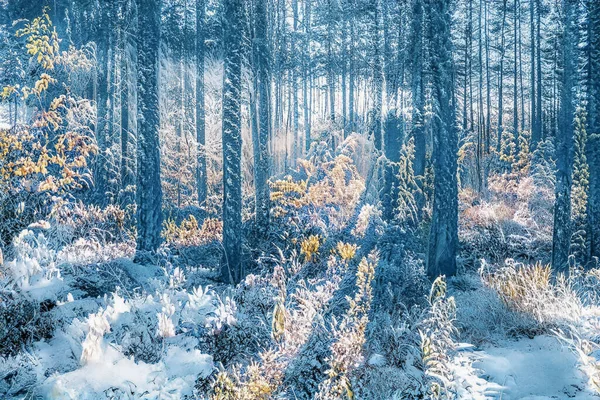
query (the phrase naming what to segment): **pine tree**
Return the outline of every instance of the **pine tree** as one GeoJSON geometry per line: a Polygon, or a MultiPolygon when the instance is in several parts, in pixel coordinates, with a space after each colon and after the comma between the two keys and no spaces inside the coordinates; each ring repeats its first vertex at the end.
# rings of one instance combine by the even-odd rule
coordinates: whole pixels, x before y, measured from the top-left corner
{"type": "Polygon", "coordinates": [[[518,177],[528,176],[531,164],[531,151],[530,153],[531,136],[529,131],[520,131],[518,138],[518,153],[514,159],[512,167],[512,172],[518,177]]]}
{"type": "Polygon", "coordinates": [[[559,116],[559,128],[556,138],[557,167],[555,192],[556,196],[554,212],[553,247],[552,259],[554,268],[558,270],[565,270],[568,266],[568,259],[570,252],[571,230],[571,191],[573,164],[573,137],[574,129],[573,124],[575,108],[574,103],[574,91],[577,75],[577,58],[575,54],[578,39],[577,12],[578,0],[563,0],[563,33],[562,42],[563,62],[561,96],[559,116]]]}
{"type": "Polygon", "coordinates": [[[600,78],[600,2],[593,0],[588,0],[589,41],[587,50],[588,58],[588,78],[587,87],[589,92],[588,97],[588,143],[586,147],[590,175],[589,180],[589,196],[587,205],[589,256],[600,258],[600,78]]]}
{"type": "Polygon", "coordinates": [[[225,28],[223,32],[224,63],[222,124],[223,162],[223,239],[224,254],[221,270],[221,280],[236,283],[242,279],[242,211],[241,160],[242,148],[241,125],[241,73],[243,45],[242,41],[243,23],[243,4],[241,0],[224,0],[223,9],[225,28]]]}
{"type": "Polygon", "coordinates": [[[423,176],[425,171],[426,157],[426,140],[425,117],[425,83],[424,81],[425,73],[424,69],[425,65],[425,51],[423,38],[424,26],[424,7],[423,0],[413,0],[413,7],[410,38],[409,40],[411,53],[409,57],[411,69],[413,114],[412,112],[413,134],[415,142],[415,159],[414,171],[417,176],[423,176]]]}
{"type": "Polygon", "coordinates": [[[433,120],[433,155],[435,175],[434,180],[434,193],[432,221],[429,242],[427,269],[429,277],[436,277],[440,275],[455,275],[457,270],[456,256],[458,251],[458,193],[457,170],[458,136],[456,125],[456,117],[454,93],[454,71],[452,51],[451,29],[451,0],[428,0],[427,4],[431,22],[428,31],[431,48],[436,49],[431,58],[432,82],[433,95],[435,102],[434,111],[436,116],[433,120]]]}
{"type": "Polygon", "coordinates": [[[197,193],[199,206],[203,206],[206,201],[208,192],[207,185],[207,168],[205,130],[204,66],[205,62],[205,34],[206,30],[205,13],[205,0],[196,0],[196,127],[197,155],[196,175],[197,193]]]}
{"type": "Polygon", "coordinates": [[[383,69],[380,45],[381,41],[380,34],[381,0],[375,0],[369,3],[371,7],[370,12],[371,23],[370,30],[370,43],[372,54],[371,53],[373,88],[373,108],[371,111],[371,121],[370,128],[376,150],[383,150],[382,131],[382,117],[383,95],[383,69]]]}
{"type": "Polygon", "coordinates": [[[96,21],[95,33],[96,49],[96,80],[95,84],[96,102],[96,121],[95,132],[99,148],[94,167],[94,190],[93,199],[96,204],[107,205],[112,194],[109,186],[111,165],[112,115],[110,111],[113,103],[111,93],[111,77],[113,73],[112,69],[111,57],[115,43],[115,27],[113,23],[116,17],[112,1],[102,0],[99,3],[99,15],[96,21]]]}
{"type": "Polygon", "coordinates": [[[267,0],[256,0],[255,6],[256,56],[256,67],[258,82],[258,103],[259,125],[258,142],[254,144],[260,149],[255,154],[259,157],[255,161],[255,186],[256,208],[256,222],[258,230],[264,234],[268,230],[270,203],[268,182],[270,165],[269,154],[269,138],[271,135],[271,115],[270,106],[271,102],[270,89],[270,60],[269,47],[267,41],[267,0]]]}
{"type": "Polygon", "coordinates": [[[571,241],[571,250],[577,260],[581,263],[585,262],[587,254],[586,245],[587,204],[589,181],[589,173],[586,155],[586,144],[587,140],[586,123],[586,112],[584,108],[578,108],[575,117],[574,144],[575,148],[574,157],[572,197],[571,200],[573,233],[571,241]]]}
{"type": "Polygon", "coordinates": [[[385,142],[384,151],[385,156],[384,175],[384,180],[382,189],[380,194],[383,206],[383,214],[384,220],[391,220],[394,216],[395,200],[398,196],[398,163],[400,160],[401,151],[403,140],[403,136],[401,120],[396,116],[395,109],[388,113],[385,123],[385,134],[384,138],[385,142]]]}
{"type": "Polygon", "coordinates": [[[417,224],[419,216],[419,206],[416,199],[424,197],[417,183],[413,168],[414,156],[415,153],[414,138],[410,138],[402,147],[400,159],[398,163],[397,182],[398,180],[397,194],[395,218],[399,223],[414,226],[417,224]]]}
{"type": "Polygon", "coordinates": [[[136,258],[140,261],[144,260],[144,252],[156,251],[161,241],[160,235],[162,224],[162,191],[160,177],[159,110],[158,96],[159,92],[159,70],[160,17],[161,9],[159,0],[137,0],[138,20],[137,29],[138,69],[138,130],[137,150],[138,154],[137,179],[137,249],[136,258]]]}

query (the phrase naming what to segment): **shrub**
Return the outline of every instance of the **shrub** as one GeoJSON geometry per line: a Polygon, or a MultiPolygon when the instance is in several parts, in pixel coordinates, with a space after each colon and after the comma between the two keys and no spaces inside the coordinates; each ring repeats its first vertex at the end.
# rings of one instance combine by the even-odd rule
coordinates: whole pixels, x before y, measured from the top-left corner
{"type": "Polygon", "coordinates": [[[37,218],[44,217],[49,211],[55,196],[65,196],[74,191],[88,187],[91,181],[88,159],[98,151],[91,126],[95,116],[90,101],[79,98],[58,84],[59,80],[50,74],[60,76],[60,72],[91,68],[91,63],[84,52],[71,49],[63,54],[59,53],[59,40],[46,9],[41,17],[36,18],[17,31],[17,36],[26,37],[26,49],[32,60],[32,72],[26,75],[33,77],[33,81],[13,84],[4,88],[0,96],[3,100],[28,102],[36,105],[30,121],[25,125],[0,130],[0,206],[3,222],[0,231],[4,244],[10,243],[14,235],[37,218]]]}
{"type": "Polygon", "coordinates": [[[167,245],[178,247],[200,246],[214,242],[220,242],[222,238],[222,230],[223,228],[222,221],[216,219],[208,218],[203,221],[202,226],[199,226],[197,219],[192,215],[185,219],[178,225],[172,219],[165,222],[162,235],[167,245]]]}

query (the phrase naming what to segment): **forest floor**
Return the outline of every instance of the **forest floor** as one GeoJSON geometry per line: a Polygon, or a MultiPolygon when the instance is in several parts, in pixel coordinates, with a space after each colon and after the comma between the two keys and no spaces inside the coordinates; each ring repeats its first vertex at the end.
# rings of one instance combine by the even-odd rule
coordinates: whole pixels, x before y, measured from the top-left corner
{"type": "Polygon", "coordinates": [[[478,348],[465,344],[459,346],[457,355],[454,360],[456,383],[460,398],[470,399],[537,400],[570,398],[583,400],[592,398],[593,394],[587,390],[587,379],[579,369],[577,357],[553,336],[541,335],[533,338],[522,338],[515,340],[506,340],[499,343],[478,348]]]}
{"type": "MultiPolygon", "coordinates": [[[[600,317],[597,306],[585,300],[585,291],[575,283],[563,284],[560,280],[538,291],[532,284],[525,299],[518,299],[521,303],[530,305],[526,312],[514,312],[517,303],[510,303],[509,296],[499,299],[496,292],[487,292],[486,287],[476,286],[477,290],[454,291],[458,311],[457,324],[460,328],[457,337],[458,342],[451,362],[457,399],[487,399],[520,400],[574,399],[578,400],[599,398],[594,389],[594,381],[598,376],[598,361],[597,328],[600,317]]],[[[515,279],[500,275],[498,281],[505,283],[515,279]]],[[[478,279],[471,276],[470,281],[478,283],[478,279]]],[[[483,282],[487,278],[482,274],[483,282]]]]}

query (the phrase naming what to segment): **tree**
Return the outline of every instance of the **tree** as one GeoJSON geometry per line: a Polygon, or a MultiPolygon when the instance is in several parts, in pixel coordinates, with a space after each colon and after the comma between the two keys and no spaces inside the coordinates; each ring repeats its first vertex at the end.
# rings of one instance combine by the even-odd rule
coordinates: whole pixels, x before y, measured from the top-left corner
{"type": "Polygon", "coordinates": [[[503,98],[504,94],[503,90],[504,80],[504,60],[506,51],[505,44],[505,31],[507,11],[507,0],[503,0],[502,5],[502,12],[501,35],[500,55],[499,74],[498,104],[498,119],[497,136],[496,151],[500,154],[502,145],[503,125],[503,115],[504,109],[503,98]]]}
{"type": "Polygon", "coordinates": [[[132,34],[135,30],[129,25],[128,21],[136,21],[137,15],[135,4],[127,0],[122,1],[122,13],[121,17],[122,31],[122,49],[120,78],[121,86],[121,168],[122,204],[130,204],[135,201],[132,189],[135,184],[135,142],[137,134],[136,120],[137,100],[136,44],[132,34]]]}
{"type": "Polygon", "coordinates": [[[587,139],[586,122],[586,109],[578,107],[575,115],[574,134],[574,151],[573,174],[572,195],[571,202],[572,214],[573,234],[571,240],[571,249],[577,261],[581,263],[585,262],[587,258],[586,234],[587,216],[586,217],[589,181],[589,171],[586,156],[587,139]]]}
{"type": "Polygon", "coordinates": [[[138,130],[137,150],[138,154],[137,179],[137,246],[136,259],[144,261],[144,253],[156,251],[161,241],[160,235],[162,223],[162,192],[160,176],[159,112],[159,104],[158,99],[159,87],[158,83],[160,28],[160,0],[136,0],[138,15],[137,37],[138,59],[138,79],[137,83],[138,93],[138,130]],[[139,32],[146,32],[142,36],[139,32]]]}
{"type": "Polygon", "coordinates": [[[223,37],[224,60],[222,126],[223,162],[223,238],[224,255],[221,270],[221,280],[228,282],[236,283],[241,280],[243,271],[242,262],[242,215],[241,157],[242,149],[241,124],[241,91],[242,87],[241,76],[243,41],[243,4],[241,0],[224,0],[223,7],[224,24],[223,37]]]}
{"type": "Polygon", "coordinates": [[[600,257],[600,79],[597,79],[600,75],[600,3],[593,0],[588,0],[588,20],[589,32],[587,53],[588,63],[588,77],[587,87],[589,92],[588,99],[588,144],[586,148],[590,174],[589,179],[589,194],[587,207],[588,229],[589,253],[590,257],[600,257]]]}
{"type": "Polygon", "coordinates": [[[577,10],[578,0],[563,0],[563,17],[562,58],[563,62],[561,96],[559,115],[559,128],[556,138],[556,176],[553,239],[552,263],[556,270],[566,270],[568,266],[568,258],[570,253],[571,231],[571,194],[573,163],[574,121],[575,108],[574,103],[574,92],[577,76],[577,58],[575,52],[578,41],[577,10]]]}
{"type": "Polygon", "coordinates": [[[456,117],[454,93],[454,80],[453,49],[451,37],[451,0],[428,0],[428,10],[430,15],[429,38],[431,47],[436,50],[431,56],[432,89],[433,93],[435,116],[433,120],[433,158],[435,174],[434,181],[434,193],[432,223],[430,232],[427,268],[429,277],[435,277],[443,274],[448,275],[454,275],[457,269],[456,256],[458,249],[458,193],[457,170],[458,137],[456,125],[456,117]]]}
{"type": "Polygon", "coordinates": [[[416,176],[423,176],[425,172],[426,158],[426,141],[425,118],[425,97],[424,66],[425,66],[424,55],[425,50],[423,37],[424,27],[424,7],[423,0],[414,0],[412,18],[410,38],[409,40],[412,53],[409,58],[411,67],[412,89],[412,100],[413,106],[412,118],[413,128],[412,128],[415,145],[414,172],[416,176]]]}
{"type": "Polygon", "coordinates": [[[394,210],[397,204],[399,179],[398,181],[398,164],[400,161],[401,152],[403,141],[403,135],[401,119],[396,114],[396,110],[390,110],[385,120],[384,150],[385,158],[383,185],[381,192],[381,198],[383,206],[383,216],[385,220],[391,220],[394,215],[394,210]]]}
{"type": "Polygon", "coordinates": [[[270,59],[269,48],[267,40],[267,7],[266,0],[256,0],[255,23],[256,39],[256,69],[258,80],[258,102],[259,126],[258,141],[253,144],[260,149],[255,153],[258,158],[255,161],[255,189],[256,211],[256,222],[258,231],[264,234],[268,229],[270,204],[268,180],[270,163],[269,156],[269,138],[271,135],[271,114],[270,110],[271,104],[270,87],[271,83],[270,78],[270,59]]]}
{"type": "Polygon", "coordinates": [[[204,83],[205,45],[205,0],[196,0],[196,102],[196,126],[197,154],[196,179],[198,199],[198,203],[201,207],[206,201],[207,195],[207,171],[205,129],[205,114],[204,83]]]}
{"type": "Polygon", "coordinates": [[[95,128],[99,149],[94,170],[94,202],[104,206],[110,196],[109,192],[110,172],[110,153],[112,134],[112,113],[108,112],[112,108],[111,83],[112,69],[111,55],[114,50],[114,34],[115,28],[114,23],[115,15],[112,1],[100,0],[99,5],[99,15],[96,22],[95,40],[96,44],[96,77],[95,88],[97,109],[96,114],[97,118],[95,128]]]}
{"type": "Polygon", "coordinates": [[[371,4],[370,15],[371,19],[370,34],[370,45],[372,49],[372,60],[373,90],[373,108],[371,112],[372,116],[371,125],[371,133],[373,137],[375,148],[380,151],[383,149],[382,136],[382,116],[383,94],[383,69],[381,55],[380,44],[381,40],[380,35],[380,0],[374,0],[371,4]]]}

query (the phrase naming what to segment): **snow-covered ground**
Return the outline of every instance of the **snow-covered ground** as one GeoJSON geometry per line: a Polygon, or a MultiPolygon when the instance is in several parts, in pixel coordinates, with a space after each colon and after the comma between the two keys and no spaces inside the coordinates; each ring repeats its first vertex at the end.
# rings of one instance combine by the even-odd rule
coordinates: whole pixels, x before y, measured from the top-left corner
{"type": "Polygon", "coordinates": [[[454,369],[459,398],[476,400],[485,399],[522,400],[573,399],[580,400],[597,398],[594,394],[587,390],[587,379],[578,368],[576,356],[554,337],[544,335],[532,338],[523,338],[516,340],[505,340],[495,345],[478,349],[471,345],[464,344],[459,347],[458,353],[454,360],[454,369]]]}

